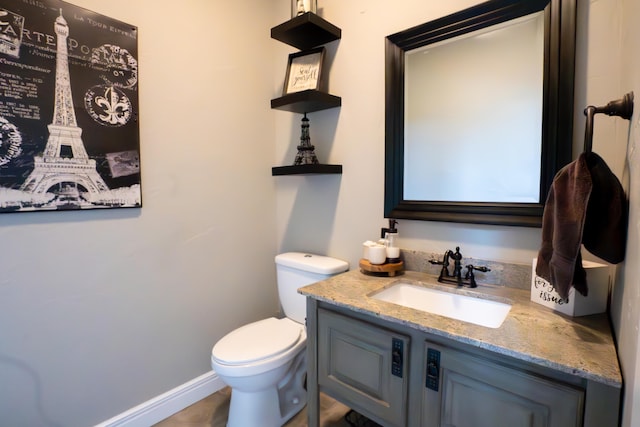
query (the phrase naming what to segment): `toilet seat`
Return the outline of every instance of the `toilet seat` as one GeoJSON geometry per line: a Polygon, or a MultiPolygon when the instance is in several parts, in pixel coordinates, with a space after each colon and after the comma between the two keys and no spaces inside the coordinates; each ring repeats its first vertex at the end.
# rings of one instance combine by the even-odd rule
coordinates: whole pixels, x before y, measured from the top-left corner
{"type": "Polygon", "coordinates": [[[271,317],[241,327],[231,332],[218,341],[212,350],[212,357],[218,362],[229,366],[250,364],[277,357],[279,355],[286,352],[299,343],[304,331],[304,326],[287,318],[279,319],[271,317]]]}

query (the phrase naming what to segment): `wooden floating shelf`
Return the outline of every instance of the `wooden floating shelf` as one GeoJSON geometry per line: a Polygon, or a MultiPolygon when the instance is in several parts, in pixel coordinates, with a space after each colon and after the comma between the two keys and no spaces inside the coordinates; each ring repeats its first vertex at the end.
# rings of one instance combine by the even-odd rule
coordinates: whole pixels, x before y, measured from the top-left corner
{"type": "Polygon", "coordinates": [[[307,12],[281,24],[271,29],[271,37],[284,43],[302,50],[309,49],[341,38],[341,29],[335,26],[312,12],[307,12]]]}
{"type": "Polygon", "coordinates": [[[293,175],[316,174],[342,174],[342,165],[316,164],[309,165],[294,165],[286,166],[272,167],[272,176],[293,175]]]}
{"type": "MultiPolygon", "coordinates": [[[[310,49],[333,41],[341,38],[341,29],[313,13],[307,12],[270,29],[272,38],[302,50],[310,49]]],[[[285,95],[271,100],[271,108],[290,112],[303,114],[337,107],[341,107],[341,98],[319,90],[306,90],[285,95]]],[[[272,167],[272,176],[297,175],[342,174],[342,165],[313,164],[311,165],[296,165],[272,167]]]]}
{"type": "Polygon", "coordinates": [[[341,98],[337,96],[328,93],[315,90],[307,90],[299,92],[291,93],[275,99],[271,99],[271,108],[276,109],[303,114],[341,106],[341,98]]]}

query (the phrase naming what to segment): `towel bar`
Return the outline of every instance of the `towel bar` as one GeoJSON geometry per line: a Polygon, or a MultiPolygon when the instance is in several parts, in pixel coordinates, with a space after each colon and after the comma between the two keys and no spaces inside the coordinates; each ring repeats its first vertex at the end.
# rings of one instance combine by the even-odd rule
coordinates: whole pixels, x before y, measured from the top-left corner
{"type": "Polygon", "coordinates": [[[584,113],[587,117],[586,122],[584,149],[585,152],[591,152],[592,146],[594,114],[603,113],[612,116],[617,116],[627,120],[629,120],[633,113],[633,102],[634,96],[633,92],[629,92],[621,99],[609,102],[606,106],[602,107],[589,106],[585,108],[584,113]]]}

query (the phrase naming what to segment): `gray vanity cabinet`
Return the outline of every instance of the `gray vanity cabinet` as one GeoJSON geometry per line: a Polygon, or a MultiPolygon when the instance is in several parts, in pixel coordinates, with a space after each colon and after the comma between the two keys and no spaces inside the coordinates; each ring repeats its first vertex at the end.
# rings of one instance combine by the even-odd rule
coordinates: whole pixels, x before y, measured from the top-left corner
{"type": "Polygon", "coordinates": [[[422,418],[421,426],[428,427],[436,426],[475,427],[515,426],[530,427],[578,427],[583,425],[582,420],[584,401],[584,390],[576,387],[508,367],[480,357],[427,342],[424,347],[427,358],[425,365],[425,384],[431,383],[430,387],[423,387],[422,418]]]}
{"type": "Polygon", "coordinates": [[[409,338],[401,334],[326,310],[320,309],[318,317],[318,385],[339,400],[387,425],[406,425],[406,408],[408,384],[407,355],[410,342],[409,338]]]}
{"type": "Polygon", "coordinates": [[[310,299],[307,306],[308,358],[308,414],[310,427],[319,426],[319,393],[323,392],[385,427],[597,427],[617,425],[619,390],[590,381],[484,350],[372,316],[310,299]]]}

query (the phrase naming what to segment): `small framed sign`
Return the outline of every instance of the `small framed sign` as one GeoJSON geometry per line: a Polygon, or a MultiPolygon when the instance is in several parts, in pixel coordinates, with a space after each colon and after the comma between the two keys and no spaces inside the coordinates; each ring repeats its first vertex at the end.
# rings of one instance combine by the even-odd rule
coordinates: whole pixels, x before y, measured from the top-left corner
{"type": "Polygon", "coordinates": [[[322,67],[325,51],[325,47],[320,47],[315,49],[294,53],[289,55],[287,70],[283,90],[283,95],[289,94],[306,90],[316,90],[320,89],[322,71],[322,67]]]}

